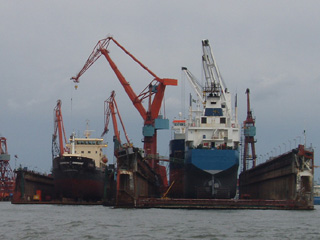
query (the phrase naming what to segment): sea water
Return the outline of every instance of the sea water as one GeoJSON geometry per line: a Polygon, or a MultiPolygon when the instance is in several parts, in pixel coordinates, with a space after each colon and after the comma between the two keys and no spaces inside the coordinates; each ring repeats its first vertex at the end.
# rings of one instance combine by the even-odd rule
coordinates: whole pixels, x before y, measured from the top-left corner
{"type": "Polygon", "coordinates": [[[199,210],[171,209],[117,209],[101,206],[42,205],[14,205],[9,202],[0,202],[0,239],[320,239],[320,205],[315,206],[315,210],[199,210]]]}

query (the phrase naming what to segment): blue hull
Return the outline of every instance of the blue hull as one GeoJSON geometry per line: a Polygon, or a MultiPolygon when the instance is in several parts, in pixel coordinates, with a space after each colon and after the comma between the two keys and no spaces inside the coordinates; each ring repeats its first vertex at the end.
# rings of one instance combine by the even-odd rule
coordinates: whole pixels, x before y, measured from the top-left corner
{"type": "Polygon", "coordinates": [[[170,158],[171,156],[170,170],[171,184],[174,180],[176,185],[177,185],[174,190],[173,197],[178,196],[182,196],[186,198],[214,198],[227,199],[235,197],[237,189],[237,176],[239,164],[239,150],[198,149],[190,149],[185,151],[181,140],[172,140],[170,143],[170,158]]]}
{"type": "Polygon", "coordinates": [[[314,205],[320,205],[320,197],[314,197],[314,205]]]}
{"type": "Polygon", "coordinates": [[[192,149],[187,152],[186,164],[192,164],[196,167],[202,170],[207,171],[223,171],[228,169],[236,165],[239,165],[239,152],[236,150],[225,150],[207,149],[192,149]]]}
{"type": "Polygon", "coordinates": [[[210,198],[227,199],[235,197],[237,188],[237,175],[239,164],[239,153],[237,150],[195,149],[191,149],[186,154],[185,194],[187,198],[210,198]]]}

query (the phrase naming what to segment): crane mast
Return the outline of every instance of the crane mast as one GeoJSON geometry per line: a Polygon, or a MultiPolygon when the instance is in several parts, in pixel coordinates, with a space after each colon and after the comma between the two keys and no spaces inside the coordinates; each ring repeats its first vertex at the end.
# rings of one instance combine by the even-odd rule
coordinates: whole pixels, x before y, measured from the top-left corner
{"type": "Polygon", "coordinates": [[[202,48],[203,52],[202,59],[202,63],[205,76],[205,86],[202,85],[196,78],[186,67],[182,67],[182,71],[184,71],[189,81],[193,87],[197,94],[200,100],[205,104],[208,94],[214,94],[218,96],[222,95],[224,101],[226,101],[226,90],[227,92],[226,86],[222,78],[211,48],[209,42],[210,41],[206,39],[202,41],[202,48]]]}
{"type": "Polygon", "coordinates": [[[206,88],[210,88],[208,90],[212,92],[210,93],[217,92],[215,93],[221,92],[224,97],[226,87],[224,82],[223,81],[218,67],[212,51],[211,47],[209,43],[209,40],[205,39],[206,40],[202,40],[203,57],[202,58],[203,67],[205,75],[206,81],[206,88]]]}
{"type": "Polygon", "coordinates": [[[9,163],[10,159],[10,155],[8,153],[6,137],[0,137],[0,201],[10,199],[10,195],[12,195],[14,190],[15,180],[15,175],[11,168],[9,163]]]}
{"type": "Polygon", "coordinates": [[[255,120],[254,120],[250,106],[250,96],[249,98],[250,91],[248,87],[246,91],[247,97],[247,117],[243,124],[244,130],[244,135],[245,139],[243,155],[243,170],[244,172],[247,168],[248,160],[252,160],[252,166],[255,167],[256,165],[255,141],[254,137],[256,134],[255,120]],[[249,143],[251,146],[252,155],[250,158],[249,153],[249,143]]]}
{"type": "Polygon", "coordinates": [[[52,139],[52,156],[53,158],[59,155],[62,156],[64,153],[69,151],[65,146],[65,142],[66,144],[67,140],[64,127],[62,114],[61,107],[62,103],[60,99],[59,101],[58,99],[56,107],[54,109],[54,133],[52,139]],[[57,140],[57,136],[59,140],[59,146],[56,141],[57,140]]]}
{"type": "Polygon", "coordinates": [[[114,152],[116,157],[117,155],[117,151],[120,146],[121,146],[120,133],[118,129],[117,118],[116,120],[116,115],[118,115],[119,120],[123,129],[126,140],[127,140],[128,146],[130,146],[130,141],[128,136],[118,108],[117,103],[115,99],[115,91],[112,91],[112,92],[109,98],[104,102],[105,108],[105,125],[104,130],[101,136],[102,137],[109,131],[108,127],[110,120],[110,116],[111,116],[113,124],[114,132],[115,152],[114,152]]]}
{"type": "Polygon", "coordinates": [[[166,86],[169,85],[177,86],[177,79],[160,78],[139,61],[112,37],[109,37],[98,41],[91,54],[87,60],[84,66],[76,76],[71,78],[75,83],[79,83],[79,79],[100,56],[104,55],[110,66],[114,72],[134,106],[138,111],[144,121],[143,133],[144,137],[144,151],[152,158],[151,167],[155,169],[156,165],[154,159],[157,154],[157,129],[163,129],[164,124],[168,126],[164,128],[169,128],[169,124],[170,122],[157,124],[163,120],[167,120],[158,118],[163,99],[166,86]],[[153,80],[142,91],[139,95],[136,94],[129,83],[122,74],[111,58],[108,50],[107,49],[111,41],[114,43],[153,77],[153,80]],[[148,98],[149,105],[147,111],[142,104],[142,100],[148,98]]]}

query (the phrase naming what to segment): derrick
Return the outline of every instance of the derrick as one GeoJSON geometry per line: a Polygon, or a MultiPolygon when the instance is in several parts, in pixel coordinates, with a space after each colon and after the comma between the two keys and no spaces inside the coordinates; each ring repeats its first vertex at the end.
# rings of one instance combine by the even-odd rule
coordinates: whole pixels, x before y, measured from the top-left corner
{"type": "Polygon", "coordinates": [[[62,103],[60,99],[59,101],[58,99],[56,107],[54,109],[54,132],[52,138],[52,157],[61,156],[65,153],[63,152],[69,152],[69,148],[65,147],[65,143],[67,143],[67,140],[64,127],[62,114],[61,107],[62,103]],[[57,141],[57,137],[58,139],[58,144],[57,141]]]}
{"type": "Polygon", "coordinates": [[[127,146],[131,146],[131,144],[128,136],[118,108],[117,103],[115,99],[115,91],[112,91],[112,92],[109,98],[104,102],[105,116],[105,125],[103,133],[101,135],[102,138],[109,130],[108,125],[109,127],[110,117],[110,115],[113,123],[114,133],[114,154],[116,157],[119,150],[122,146],[120,136],[120,132],[118,129],[118,125],[116,116],[118,116],[118,118],[121,124],[125,137],[127,141],[127,146]]]}
{"type": "Polygon", "coordinates": [[[160,78],[143,64],[129,52],[112,37],[108,37],[99,41],[94,48],[83,67],[76,76],[71,78],[75,83],[79,83],[79,78],[99,59],[102,54],[105,57],[134,106],[141,116],[144,121],[143,131],[144,139],[144,148],[145,152],[151,159],[150,165],[154,169],[158,168],[158,160],[156,160],[157,152],[157,129],[169,129],[169,123],[168,119],[163,119],[159,114],[165,91],[167,85],[177,86],[177,79],[160,78]],[[112,42],[123,51],[135,62],[152,76],[153,80],[138,94],[136,94],[129,83],[118,68],[110,56],[108,48],[111,42],[112,42]],[[145,99],[148,99],[148,106],[146,109],[141,102],[145,99]]]}

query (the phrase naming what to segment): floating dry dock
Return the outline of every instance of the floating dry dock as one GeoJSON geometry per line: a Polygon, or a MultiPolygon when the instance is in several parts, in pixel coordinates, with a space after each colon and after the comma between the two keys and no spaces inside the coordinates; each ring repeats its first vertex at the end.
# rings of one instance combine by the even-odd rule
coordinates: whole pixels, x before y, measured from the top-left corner
{"type": "Polygon", "coordinates": [[[307,148],[303,145],[299,145],[298,148],[269,160],[266,162],[250,169],[244,171],[240,174],[239,181],[239,185],[240,199],[205,199],[161,198],[140,198],[136,203],[135,207],[140,208],[176,208],[199,209],[275,209],[298,210],[310,210],[314,209],[313,192],[313,181],[314,153],[312,148],[307,148]]]}
{"type": "Polygon", "coordinates": [[[24,203],[29,202],[27,203],[35,202],[50,201],[53,199],[54,193],[53,177],[50,175],[41,174],[36,172],[25,169],[19,169],[15,171],[16,177],[15,187],[12,200],[12,203],[24,203]]]}
{"type": "Polygon", "coordinates": [[[298,148],[292,150],[255,167],[242,172],[239,177],[239,186],[240,198],[250,199],[273,200],[281,200],[292,201],[306,208],[313,208],[314,203],[313,196],[314,153],[312,148],[305,148],[304,145],[299,145],[298,148]]]}
{"type": "MultiPolygon", "coordinates": [[[[149,186],[140,183],[142,180],[138,177],[136,182],[129,181],[130,178],[125,178],[119,181],[120,185],[117,192],[122,196],[116,199],[121,202],[109,201],[86,202],[80,201],[72,201],[65,199],[58,201],[53,197],[53,180],[51,176],[47,176],[28,171],[21,170],[17,172],[16,186],[12,203],[19,204],[55,204],[78,205],[102,205],[118,207],[145,208],[195,209],[265,209],[288,210],[314,210],[312,182],[313,184],[313,150],[304,148],[301,144],[298,148],[280,156],[241,173],[239,184],[240,195],[241,199],[196,199],[174,198],[167,198],[153,197],[152,191],[147,191],[148,188],[141,192],[135,188],[131,197],[125,197],[124,192],[128,193],[130,186],[149,186]],[[132,199],[128,203],[127,199],[132,199]]],[[[124,158],[131,162],[136,162],[137,158],[124,158]]],[[[115,196],[109,196],[112,200],[115,196]]],[[[132,167],[128,169],[136,169],[132,167]]]]}

